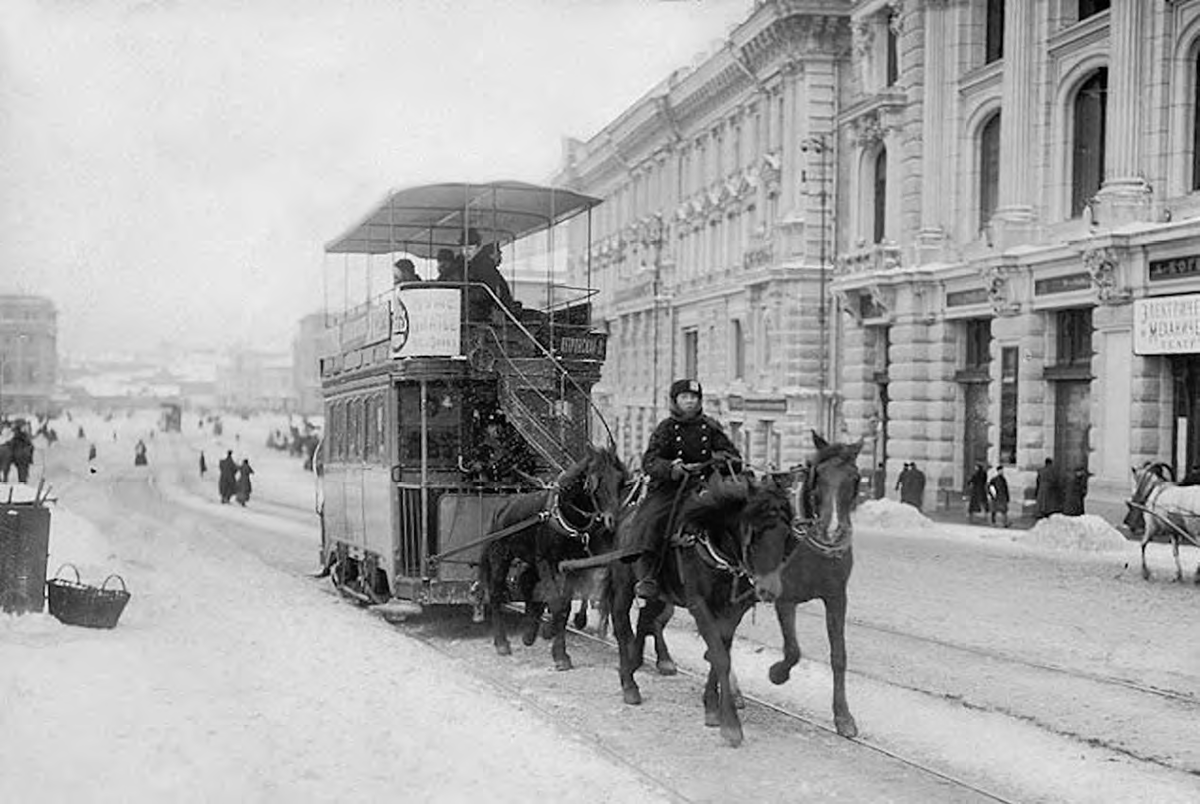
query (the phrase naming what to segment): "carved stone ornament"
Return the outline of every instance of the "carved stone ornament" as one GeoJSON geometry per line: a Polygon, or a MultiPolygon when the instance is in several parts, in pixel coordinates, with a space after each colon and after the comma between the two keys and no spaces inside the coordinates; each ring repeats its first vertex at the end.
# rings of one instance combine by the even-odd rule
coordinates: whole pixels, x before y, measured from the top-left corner
{"type": "Polygon", "coordinates": [[[863,148],[872,148],[880,144],[884,138],[884,129],[877,114],[870,113],[854,121],[853,125],[854,137],[858,145],[863,148]]]}
{"type": "Polygon", "coordinates": [[[874,26],[864,19],[854,24],[852,31],[852,45],[855,61],[860,61],[869,56],[872,51],[875,34],[874,26]]]}
{"type": "Polygon", "coordinates": [[[903,34],[905,9],[903,0],[893,0],[889,4],[890,12],[888,19],[888,24],[894,34],[898,37],[903,34]]]}
{"type": "Polygon", "coordinates": [[[1009,279],[1011,271],[1003,266],[992,265],[982,268],[981,275],[993,312],[998,316],[1012,315],[1018,312],[1020,308],[1020,304],[1012,299],[1012,291],[1009,279]]]}
{"type": "Polygon", "coordinates": [[[1119,263],[1115,250],[1109,247],[1103,247],[1083,251],[1083,263],[1096,289],[1098,300],[1104,304],[1115,304],[1127,301],[1130,297],[1130,291],[1119,286],[1117,271],[1119,263]]]}
{"type": "Polygon", "coordinates": [[[760,176],[762,180],[764,188],[768,195],[774,196],[778,194],[780,187],[781,172],[780,165],[780,160],[778,156],[772,153],[768,153],[763,157],[760,168],[760,176]]]}
{"type": "Polygon", "coordinates": [[[838,309],[851,316],[857,325],[862,325],[862,320],[861,307],[856,303],[858,295],[853,295],[841,290],[835,290],[831,292],[835,299],[838,309]]]}
{"type": "Polygon", "coordinates": [[[890,318],[894,307],[894,302],[895,292],[894,288],[875,284],[865,286],[864,291],[869,294],[872,304],[879,312],[881,317],[890,318]]]}

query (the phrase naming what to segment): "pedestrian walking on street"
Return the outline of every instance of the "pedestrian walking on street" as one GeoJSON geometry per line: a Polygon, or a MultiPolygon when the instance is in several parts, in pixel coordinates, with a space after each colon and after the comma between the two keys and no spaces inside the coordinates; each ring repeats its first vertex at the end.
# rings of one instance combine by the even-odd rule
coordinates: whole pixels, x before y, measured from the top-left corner
{"type": "Polygon", "coordinates": [[[205,476],[207,469],[207,465],[205,456],[203,451],[201,451],[199,457],[199,472],[201,480],[203,480],[205,476]]]}
{"type": "Polygon", "coordinates": [[[218,487],[221,503],[227,504],[236,492],[236,484],[237,466],[232,455],[232,450],[228,450],[226,456],[219,461],[218,466],[219,471],[218,480],[218,487]]]}
{"type": "Polygon", "coordinates": [[[977,463],[973,472],[968,481],[966,492],[968,500],[968,522],[974,522],[975,513],[988,513],[988,480],[986,468],[982,463],[977,463]]]}
{"type": "Polygon", "coordinates": [[[97,449],[95,443],[91,443],[89,446],[88,457],[88,462],[91,463],[96,459],[97,455],[97,449]]]}
{"type": "Polygon", "coordinates": [[[997,513],[1001,518],[1003,527],[1008,528],[1010,524],[1008,511],[1010,500],[1010,493],[1007,480],[1003,473],[1003,465],[997,465],[995,474],[988,483],[988,488],[991,505],[990,521],[992,525],[996,524],[997,513]]]}
{"type": "Polygon", "coordinates": [[[244,507],[250,497],[252,489],[252,485],[250,477],[254,472],[247,459],[243,459],[242,463],[238,469],[235,484],[237,502],[244,507]]]}

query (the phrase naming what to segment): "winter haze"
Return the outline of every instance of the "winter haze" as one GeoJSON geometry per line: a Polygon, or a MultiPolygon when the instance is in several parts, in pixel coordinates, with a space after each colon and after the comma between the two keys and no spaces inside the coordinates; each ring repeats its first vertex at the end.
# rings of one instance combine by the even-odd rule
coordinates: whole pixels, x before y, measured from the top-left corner
{"type": "Polygon", "coordinates": [[[59,311],[59,352],[81,356],[166,342],[219,347],[239,342],[283,349],[290,341],[298,317],[322,307],[326,243],[359,218],[390,189],[429,180],[547,179],[557,166],[563,136],[589,137],[674,70],[689,65],[748,11],[748,0],[656,2],[649,0],[454,0],[363,0],[335,3],[313,0],[5,0],[0,18],[0,291],[50,296],[59,311]]]}

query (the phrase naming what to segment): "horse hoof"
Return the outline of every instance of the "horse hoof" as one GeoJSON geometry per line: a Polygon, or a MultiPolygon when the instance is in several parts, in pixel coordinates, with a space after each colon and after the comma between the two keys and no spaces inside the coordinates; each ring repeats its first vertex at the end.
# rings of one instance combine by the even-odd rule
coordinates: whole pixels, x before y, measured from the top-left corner
{"type": "Polygon", "coordinates": [[[706,710],[705,715],[705,726],[709,728],[719,727],[722,725],[719,712],[706,710]]]}
{"type": "Polygon", "coordinates": [[[550,622],[544,622],[541,624],[540,631],[541,637],[546,640],[550,640],[553,636],[553,630],[550,622]]]}
{"type": "Polygon", "coordinates": [[[678,669],[675,663],[669,659],[659,660],[656,666],[658,674],[664,676],[672,676],[678,674],[678,669]]]}
{"type": "Polygon", "coordinates": [[[853,738],[857,737],[858,733],[856,722],[852,716],[846,716],[842,718],[835,717],[835,726],[839,735],[848,738],[853,738]]]}
{"type": "Polygon", "coordinates": [[[497,654],[501,656],[507,656],[511,655],[512,651],[511,646],[507,643],[499,643],[495,645],[497,654]]]}
{"type": "Polygon", "coordinates": [[[775,664],[770,667],[768,675],[771,682],[776,685],[780,685],[788,681],[790,674],[790,668],[782,664],[775,664]]]}
{"type": "Polygon", "coordinates": [[[630,705],[642,705],[642,697],[639,689],[635,687],[636,688],[627,688],[623,690],[623,696],[625,704],[630,705]]]}
{"type": "Polygon", "coordinates": [[[729,746],[733,748],[737,748],[742,744],[744,737],[741,726],[730,726],[728,727],[722,727],[720,732],[722,737],[729,746]]]}
{"type": "Polygon", "coordinates": [[[573,624],[576,629],[581,631],[585,629],[587,624],[587,611],[580,611],[574,615],[573,624]]]}
{"type": "Polygon", "coordinates": [[[555,660],[555,669],[558,671],[568,671],[573,669],[573,664],[569,656],[564,658],[555,660]]]}

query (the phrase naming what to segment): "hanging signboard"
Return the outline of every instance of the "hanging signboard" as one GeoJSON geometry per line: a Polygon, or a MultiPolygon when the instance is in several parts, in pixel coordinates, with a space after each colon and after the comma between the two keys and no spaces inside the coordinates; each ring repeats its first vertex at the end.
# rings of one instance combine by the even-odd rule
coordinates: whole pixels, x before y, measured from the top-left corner
{"type": "Polygon", "coordinates": [[[1137,299],[1133,302],[1134,322],[1134,353],[1139,355],[1200,353],[1200,294],[1190,294],[1164,297],[1137,299]]]}
{"type": "Polygon", "coordinates": [[[394,290],[392,301],[391,354],[393,359],[408,357],[433,357],[458,356],[461,351],[461,290],[457,288],[437,288],[419,287],[394,290]]]}

